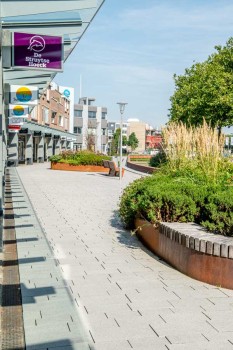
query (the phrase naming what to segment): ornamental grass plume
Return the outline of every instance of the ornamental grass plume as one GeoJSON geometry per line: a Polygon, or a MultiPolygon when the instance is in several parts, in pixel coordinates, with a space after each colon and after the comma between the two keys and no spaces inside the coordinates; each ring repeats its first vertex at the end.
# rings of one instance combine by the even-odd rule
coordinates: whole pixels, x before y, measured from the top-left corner
{"type": "Polygon", "coordinates": [[[218,131],[207,124],[205,120],[203,120],[203,125],[196,127],[188,127],[182,123],[171,123],[162,130],[163,136],[163,142],[162,146],[167,158],[167,165],[172,171],[195,170],[200,171],[206,179],[217,180],[217,175],[223,161],[223,157],[224,135],[218,135],[218,131]]]}
{"type": "Polygon", "coordinates": [[[173,170],[178,170],[185,167],[190,163],[190,159],[193,159],[194,153],[195,155],[194,148],[194,143],[192,139],[193,135],[193,131],[192,127],[187,128],[185,124],[181,123],[177,123],[171,122],[167,127],[163,128],[162,132],[163,136],[163,140],[162,147],[165,153],[168,162],[168,166],[173,170]]]}

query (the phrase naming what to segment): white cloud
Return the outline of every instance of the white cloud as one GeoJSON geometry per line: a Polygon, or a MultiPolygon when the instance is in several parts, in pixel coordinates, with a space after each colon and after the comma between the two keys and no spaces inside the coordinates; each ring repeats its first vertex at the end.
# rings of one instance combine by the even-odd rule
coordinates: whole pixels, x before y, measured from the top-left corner
{"type": "Polygon", "coordinates": [[[195,8],[188,8],[184,6],[178,7],[176,1],[170,2],[167,4],[160,4],[147,7],[144,6],[141,8],[126,10],[120,15],[121,25],[133,29],[141,30],[150,28],[154,30],[155,28],[168,30],[170,28],[187,28],[220,30],[227,27],[232,28],[232,20],[233,4],[222,5],[220,1],[218,6],[210,6],[212,4],[203,2],[201,6],[197,4],[195,8]]]}

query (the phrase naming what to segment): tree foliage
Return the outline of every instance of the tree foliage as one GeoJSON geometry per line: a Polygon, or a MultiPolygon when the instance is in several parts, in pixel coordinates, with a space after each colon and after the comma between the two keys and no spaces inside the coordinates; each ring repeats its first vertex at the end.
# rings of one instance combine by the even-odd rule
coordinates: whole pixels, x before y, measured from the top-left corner
{"type": "Polygon", "coordinates": [[[129,136],[128,142],[128,146],[130,146],[132,151],[134,150],[138,147],[139,141],[137,138],[135,133],[133,131],[129,136]]]}
{"type": "MultiPolygon", "coordinates": [[[[115,132],[113,136],[113,138],[111,144],[111,155],[113,155],[118,154],[118,153],[120,150],[120,138],[121,130],[119,127],[115,132]]],[[[126,146],[128,141],[127,142],[127,138],[124,134],[122,137],[122,145],[125,146],[126,146]]]]}
{"type": "Polygon", "coordinates": [[[190,68],[186,69],[184,75],[174,76],[175,86],[175,91],[171,99],[170,119],[173,121],[179,121],[191,125],[201,125],[204,118],[211,127],[220,127],[232,125],[233,121],[233,38],[230,38],[225,46],[215,46],[216,52],[209,56],[207,60],[202,63],[196,63],[190,68]]]}

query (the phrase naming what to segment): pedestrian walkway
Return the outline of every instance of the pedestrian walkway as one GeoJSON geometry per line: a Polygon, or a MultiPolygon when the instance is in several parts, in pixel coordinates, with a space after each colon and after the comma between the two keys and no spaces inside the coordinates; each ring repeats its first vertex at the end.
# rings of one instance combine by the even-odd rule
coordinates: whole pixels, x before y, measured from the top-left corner
{"type": "MultiPolygon", "coordinates": [[[[96,173],[85,173],[48,170],[48,163],[11,169],[11,174],[15,179],[19,173],[18,185],[21,189],[21,193],[13,198],[16,211],[15,224],[18,247],[20,278],[22,289],[23,312],[26,344],[27,349],[114,350],[206,349],[233,349],[233,291],[205,284],[191,279],[174,270],[143,247],[135,236],[131,237],[121,226],[117,213],[120,191],[119,179],[96,173]]],[[[124,187],[140,176],[126,171],[122,181],[124,187]]]]}

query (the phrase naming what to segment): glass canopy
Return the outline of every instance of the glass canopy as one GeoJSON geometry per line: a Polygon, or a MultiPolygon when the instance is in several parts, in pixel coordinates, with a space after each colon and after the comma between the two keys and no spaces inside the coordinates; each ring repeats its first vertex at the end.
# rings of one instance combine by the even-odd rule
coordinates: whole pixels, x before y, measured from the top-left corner
{"type": "Polygon", "coordinates": [[[46,88],[50,81],[54,79],[56,72],[50,71],[45,71],[21,69],[13,67],[9,63],[11,53],[11,37],[14,32],[18,32],[42,35],[48,35],[63,36],[64,62],[67,59],[91,22],[97,12],[105,0],[33,0],[29,1],[25,0],[1,0],[1,15],[3,35],[3,42],[2,51],[3,57],[7,57],[3,61],[3,82],[12,85],[35,85],[39,87],[40,91],[46,88]],[[4,61],[8,63],[4,65],[4,61]]]}

